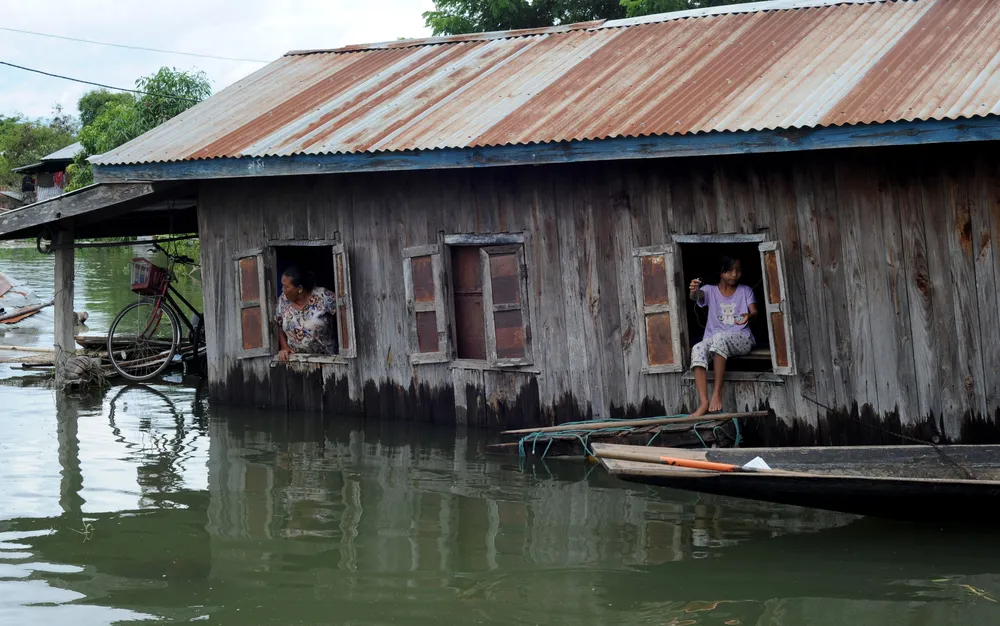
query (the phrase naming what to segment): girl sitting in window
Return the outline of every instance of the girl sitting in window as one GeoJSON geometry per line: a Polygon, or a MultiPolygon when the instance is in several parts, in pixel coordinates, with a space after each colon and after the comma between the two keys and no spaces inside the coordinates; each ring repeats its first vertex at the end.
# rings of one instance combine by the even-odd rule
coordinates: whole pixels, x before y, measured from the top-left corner
{"type": "Polygon", "coordinates": [[[278,356],[279,361],[287,361],[290,355],[298,353],[325,355],[336,354],[338,350],[335,331],[336,299],[332,292],[315,284],[315,275],[311,272],[302,273],[298,267],[292,266],[283,272],[281,278],[282,293],[278,300],[274,318],[278,326],[279,351],[278,356]]]}
{"type": "Polygon", "coordinates": [[[757,313],[756,300],[752,289],[748,286],[739,284],[742,272],[740,259],[722,256],[718,265],[720,277],[717,285],[703,285],[700,279],[692,280],[689,286],[690,297],[700,308],[708,307],[708,317],[703,339],[692,347],[692,365],[700,403],[693,415],[697,416],[721,411],[723,382],[728,357],[749,354],[756,342],[749,328],[749,322],[757,313]],[[707,388],[708,358],[712,358],[715,378],[713,393],[710,400],[707,388]]]}

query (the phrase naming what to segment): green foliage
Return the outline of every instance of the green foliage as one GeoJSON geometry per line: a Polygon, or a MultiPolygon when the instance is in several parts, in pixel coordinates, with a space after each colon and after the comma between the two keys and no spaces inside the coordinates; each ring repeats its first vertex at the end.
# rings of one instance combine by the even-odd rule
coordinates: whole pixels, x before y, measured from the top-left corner
{"type": "Polygon", "coordinates": [[[157,73],[151,76],[139,78],[136,82],[136,89],[148,93],[139,97],[137,102],[144,131],[151,129],[172,118],[211,95],[211,86],[205,72],[186,72],[172,68],[162,67],[157,73]]]}
{"type": "Polygon", "coordinates": [[[189,72],[163,66],[159,71],[150,76],[140,78],[135,82],[137,90],[147,92],[137,96],[130,94],[112,94],[104,90],[95,90],[87,93],[79,102],[81,119],[88,120],[79,134],[79,140],[85,150],[75,158],[69,169],[70,183],[66,190],[78,189],[94,182],[91,167],[87,159],[91,155],[104,153],[122,145],[170,119],[211,95],[211,85],[204,72],[189,72]]]}
{"type": "Polygon", "coordinates": [[[19,188],[21,175],[11,172],[11,169],[35,163],[44,156],[75,142],[76,123],[73,117],[63,114],[61,108],[56,107],[52,119],[32,119],[17,115],[12,117],[0,116],[0,186],[10,186],[19,188]]]}
{"type": "Polygon", "coordinates": [[[696,8],[724,5],[757,0],[435,0],[435,10],[423,13],[425,24],[432,29],[434,35],[449,35],[491,31],[541,27],[601,19],[614,19],[696,8]]]}
{"type": "Polygon", "coordinates": [[[80,122],[81,126],[85,127],[91,125],[98,116],[102,113],[106,106],[117,103],[123,102],[134,101],[134,95],[127,93],[113,93],[103,89],[98,89],[87,92],[78,102],[78,107],[80,122]]]}

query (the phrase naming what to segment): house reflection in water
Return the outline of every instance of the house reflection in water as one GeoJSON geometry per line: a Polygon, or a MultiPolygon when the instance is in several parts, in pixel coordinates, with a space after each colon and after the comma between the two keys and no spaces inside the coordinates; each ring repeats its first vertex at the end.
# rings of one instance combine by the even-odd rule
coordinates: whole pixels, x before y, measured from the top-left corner
{"type": "MultiPolygon", "coordinates": [[[[338,570],[378,574],[412,572],[425,578],[434,571],[444,584],[458,572],[516,571],[523,568],[614,567],[649,565],[696,558],[708,549],[734,543],[734,530],[765,530],[770,521],[782,532],[824,528],[854,519],[816,511],[805,511],[795,517],[747,514],[761,504],[737,501],[735,513],[715,498],[702,505],[695,495],[670,492],[670,500],[644,488],[627,488],[605,474],[578,463],[555,462],[518,471],[517,459],[482,458],[476,441],[450,430],[438,432],[396,424],[381,427],[346,421],[335,422],[327,432],[289,433],[283,425],[260,428],[234,421],[211,422],[209,529],[217,549],[231,552],[246,564],[248,549],[270,554],[303,551],[304,560],[326,551],[322,561],[338,570]],[[306,544],[276,541],[291,538],[307,540],[306,544]]],[[[289,418],[287,429],[304,428],[289,418]]]]}

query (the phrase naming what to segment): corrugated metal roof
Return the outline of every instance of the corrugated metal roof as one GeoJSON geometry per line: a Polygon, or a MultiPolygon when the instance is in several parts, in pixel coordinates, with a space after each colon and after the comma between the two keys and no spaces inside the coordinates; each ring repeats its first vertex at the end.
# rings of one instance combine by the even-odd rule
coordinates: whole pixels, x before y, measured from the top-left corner
{"type": "Polygon", "coordinates": [[[83,150],[82,144],[80,142],[76,142],[57,151],[43,157],[42,156],[42,161],[63,160],[72,160],[79,151],[83,150]]]}
{"type": "Polygon", "coordinates": [[[747,131],[921,120],[955,119],[1000,114],[1000,13],[997,0],[778,0],[610,22],[358,46],[338,50],[290,53],[145,135],[91,161],[106,165],[230,157],[352,153],[475,147],[726,131],[747,131]]]}

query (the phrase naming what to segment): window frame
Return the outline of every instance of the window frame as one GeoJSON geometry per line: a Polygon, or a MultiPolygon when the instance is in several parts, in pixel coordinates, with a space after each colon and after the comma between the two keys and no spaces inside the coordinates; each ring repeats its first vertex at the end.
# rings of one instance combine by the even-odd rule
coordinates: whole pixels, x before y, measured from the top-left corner
{"type": "Polygon", "coordinates": [[[446,363],[449,369],[489,370],[496,371],[516,371],[530,373],[541,373],[534,366],[534,352],[532,346],[532,328],[534,324],[534,310],[530,302],[529,273],[528,268],[531,264],[530,234],[526,232],[491,233],[485,234],[447,234],[440,232],[437,244],[404,248],[404,283],[407,290],[407,302],[410,331],[410,361],[414,366],[429,363],[446,363]],[[495,320],[492,314],[492,286],[489,263],[483,263],[483,309],[487,358],[483,360],[457,358],[455,350],[457,345],[457,329],[455,323],[455,305],[451,248],[456,246],[477,247],[482,255],[492,248],[494,253],[503,251],[505,247],[516,246],[519,269],[522,320],[525,336],[525,357],[516,359],[496,358],[495,320]],[[440,301],[443,307],[448,344],[448,354],[418,352],[415,318],[411,309],[413,285],[409,267],[408,256],[423,256],[432,250],[440,256],[441,272],[440,288],[440,301]]]}
{"type": "MultiPolygon", "coordinates": [[[[777,250],[777,267],[779,274],[781,302],[770,307],[766,302],[758,302],[758,309],[767,319],[772,370],[768,372],[733,370],[726,370],[726,380],[761,382],[783,384],[787,378],[796,374],[792,336],[791,319],[788,310],[786,273],[781,252],[781,242],[772,238],[765,232],[752,233],[696,234],[695,233],[673,234],[670,240],[678,247],[676,260],[683,267],[683,251],[679,244],[757,244],[766,299],[768,295],[767,270],[764,260],[764,253],[777,250]],[[786,345],[789,366],[778,367],[775,349],[771,317],[771,312],[778,312],[784,316],[784,323],[786,330],[786,345]]],[[[686,380],[693,380],[693,372],[689,365],[691,344],[683,356],[687,365],[682,376],[686,380]]],[[[688,322],[688,314],[687,307],[682,307],[683,324],[686,329],[688,322]]],[[[708,374],[709,380],[714,380],[714,372],[709,370],[708,374]]]]}
{"type": "MultiPolygon", "coordinates": [[[[351,282],[350,259],[349,248],[336,233],[333,239],[311,239],[305,240],[283,239],[268,239],[265,254],[265,267],[277,272],[277,248],[312,247],[329,247],[335,283],[337,279],[336,255],[344,254],[345,276],[347,287],[348,330],[352,347],[345,351],[342,346],[338,319],[337,336],[339,353],[335,355],[326,355],[298,354],[290,355],[288,361],[277,361],[277,348],[279,344],[276,336],[271,342],[272,348],[265,356],[271,356],[271,367],[292,363],[324,365],[335,364],[348,364],[357,358],[357,341],[353,295],[353,286],[351,282]]],[[[277,285],[268,280],[267,326],[270,333],[274,334],[273,318],[279,293],[277,285]]],[[[338,306],[338,316],[341,300],[340,285],[336,284],[335,292],[338,306]]]]}

